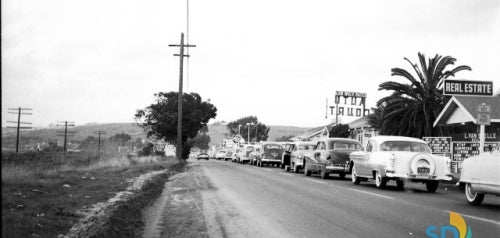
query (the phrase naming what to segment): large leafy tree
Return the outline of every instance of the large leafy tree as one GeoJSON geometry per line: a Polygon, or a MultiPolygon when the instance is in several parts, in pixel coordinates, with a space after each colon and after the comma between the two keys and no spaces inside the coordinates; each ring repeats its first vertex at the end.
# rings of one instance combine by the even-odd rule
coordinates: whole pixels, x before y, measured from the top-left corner
{"type": "Polygon", "coordinates": [[[125,133],[116,133],[116,134],[108,139],[109,142],[115,143],[119,145],[123,146],[127,144],[127,142],[131,140],[131,136],[125,133]]]}
{"type": "Polygon", "coordinates": [[[446,128],[440,127],[433,127],[433,123],[436,118],[444,106],[445,99],[442,93],[443,81],[449,77],[454,77],[457,72],[464,70],[471,70],[471,67],[464,65],[449,69],[455,63],[456,59],[452,57],[448,56],[443,57],[439,55],[426,59],[423,53],[418,53],[419,65],[412,62],[408,59],[404,58],[411,66],[416,76],[404,69],[400,68],[394,68],[390,71],[392,76],[398,76],[404,78],[408,82],[402,83],[392,81],[388,81],[379,85],[379,90],[385,90],[392,91],[392,94],[379,100],[377,104],[379,110],[381,110],[376,118],[371,118],[377,120],[382,134],[391,135],[400,135],[420,138],[424,136],[440,136],[446,133],[446,128]]]}
{"type": "Polygon", "coordinates": [[[231,136],[237,135],[240,130],[241,135],[246,142],[248,139],[248,133],[250,129],[250,141],[265,141],[268,139],[268,135],[270,128],[264,124],[259,122],[256,116],[247,116],[231,122],[226,125],[229,131],[231,136]]]}
{"type": "Polygon", "coordinates": [[[333,126],[330,131],[329,133],[329,137],[333,137],[348,138],[350,135],[349,129],[349,125],[347,124],[338,124],[334,126],[333,126]]]}
{"type": "MultiPolygon", "coordinates": [[[[152,104],[144,109],[137,110],[135,117],[141,127],[146,131],[148,138],[153,137],[157,139],[162,139],[170,143],[175,144],[177,137],[178,92],[161,92],[156,95],[156,103],[152,104]]],[[[196,93],[183,93],[182,129],[182,141],[184,145],[188,139],[196,137],[199,131],[206,127],[209,120],[216,117],[217,108],[209,102],[203,101],[200,95],[196,93]]],[[[189,154],[183,153],[182,158],[186,159],[189,154]]]]}

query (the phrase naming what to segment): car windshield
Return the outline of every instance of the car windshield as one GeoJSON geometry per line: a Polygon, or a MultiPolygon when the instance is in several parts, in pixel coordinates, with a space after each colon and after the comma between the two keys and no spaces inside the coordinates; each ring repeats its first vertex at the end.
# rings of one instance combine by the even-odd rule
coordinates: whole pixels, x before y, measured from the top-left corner
{"type": "Polygon", "coordinates": [[[246,148],[246,151],[249,152],[253,151],[254,149],[255,148],[250,146],[246,148]]]}
{"type": "Polygon", "coordinates": [[[267,150],[281,150],[282,148],[282,146],[281,145],[273,144],[267,144],[269,145],[264,145],[264,149],[267,150]]]}
{"type": "Polygon", "coordinates": [[[313,150],[315,149],[315,145],[299,145],[298,148],[298,150],[313,150]]]}
{"type": "Polygon", "coordinates": [[[352,142],[336,141],[331,141],[329,144],[329,148],[337,149],[354,150],[361,150],[361,145],[357,143],[352,142]]]}
{"type": "Polygon", "coordinates": [[[431,153],[430,149],[427,144],[418,142],[400,141],[386,141],[380,145],[380,151],[399,151],[418,152],[422,152],[431,153]]]}

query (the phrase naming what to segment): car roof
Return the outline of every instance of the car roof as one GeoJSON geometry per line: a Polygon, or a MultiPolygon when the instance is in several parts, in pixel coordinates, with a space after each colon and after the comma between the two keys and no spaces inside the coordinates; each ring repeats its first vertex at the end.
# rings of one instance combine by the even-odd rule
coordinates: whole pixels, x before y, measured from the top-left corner
{"type": "Polygon", "coordinates": [[[314,143],[316,143],[320,141],[328,141],[326,142],[335,141],[352,142],[354,142],[360,144],[360,142],[354,139],[344,138],[339,138],[333,137],[331,138],[327,138],[319,139],[319,140],[314,143]]]}
{"type": "Polygon", "coordinates": [[[279,145],[284,145],[282,143],[278,142],[263,142],[262,145],[272,144],[279,145]]]}
{"type": "Polygon", "coordinates": [[[387,141],[404,141],[415,142],[426,143],[422,139],[410,137],[400,136],[376,136],[369,139],[376,141],[378,145],[379,144],[380,144],[387,141]]]}
{"type": "Polygon", "coordinates": [[[318,143],[311,141],[303,141],[299,142],[295,142],[291,144],[296,144],[297,146],[300,145],[315,145],[318,143]]]}

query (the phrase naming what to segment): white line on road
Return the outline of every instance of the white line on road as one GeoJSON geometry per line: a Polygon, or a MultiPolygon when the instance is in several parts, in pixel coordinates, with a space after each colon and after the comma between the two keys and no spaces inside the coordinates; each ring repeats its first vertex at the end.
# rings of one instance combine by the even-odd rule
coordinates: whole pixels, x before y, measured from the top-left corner
{"type": "Polygon", "coordinates": [[[282,175],[291,176],[292,176],[292,174],[286,173],[281,173],[282,175]]]}
{"type": "Polygon", "coordinates": [[[395,198],[391,197],[375,193],[373,193],[369,192],[356,189],[349,188],[351,189],[349,190],[351,190],[363,193],[372,195],[384,198],[390,199],[394,199],[395,198]]]}
{"type": "MultiPolygon", "coordinates": [[[[498,221],[488,219],[474,216],[470,215],[465,215],[467,214],[458,213],[462,216],[477,220],[490,223],[497,225],[500,225],[500,222],[498,221]]],[[[446,212],[455,212],[453,211],[449,211],[449,210],[446,212]]]]}
{"type": "Polygon", "coordinates": [[[323,184],[328,184],[325,182],[319,181],[312,179],[305,179],[310,181],[313,182],[323,184]]]}
{"type": "Polygon", "coordinates": [[[263,169],[269,172],[275,172],[271,169],[263,169]]]}

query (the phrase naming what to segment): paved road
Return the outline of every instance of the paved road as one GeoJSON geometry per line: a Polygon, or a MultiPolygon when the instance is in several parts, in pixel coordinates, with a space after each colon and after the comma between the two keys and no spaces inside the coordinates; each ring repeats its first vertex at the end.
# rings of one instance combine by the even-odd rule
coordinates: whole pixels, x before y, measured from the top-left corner
{"type": "Polygon", "coordinates": [[[461,214],[472,231],[473,237],[500,237],[500,197],[487,196],[482,206],[476,207],[468,205],[462,192],[450,185],[440,187],[436,193],[427,193],[423,184],[407,184],[405,190],[398,190],[392,181],[386,190],[377,189],[372,181],[364,182],[360,185],[352,185],[349,175],[343,181],[334,176],[324,181],[318,176],[306,177],[302,174],[288,173],[278,168],[272,167],[263,168],[220,161],[191,161],[192,170],[189,172],[196,174],[193,178],[209,185],[201,194],[203,202],[203,211],[208,227],[208,236],[217,237],[426,237],[425,230],[429,225],[439,226],[449,225],[449,210],[461,214]]]}

